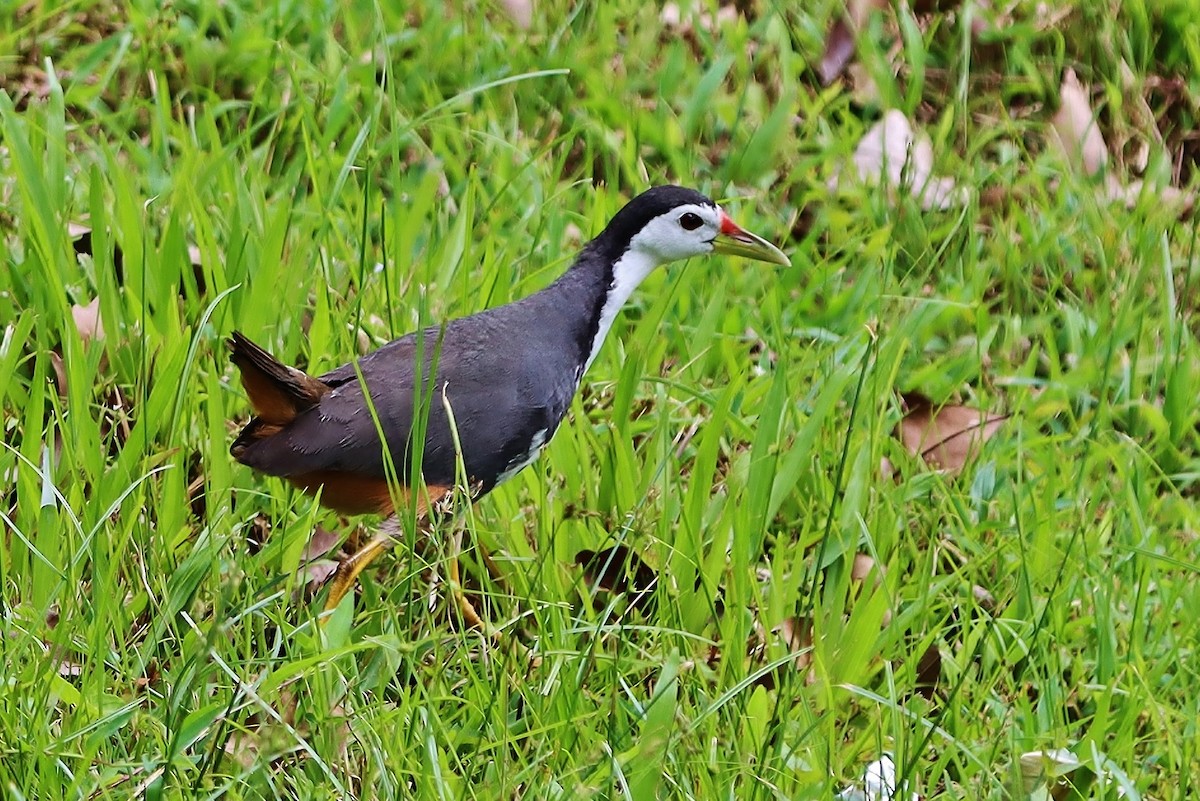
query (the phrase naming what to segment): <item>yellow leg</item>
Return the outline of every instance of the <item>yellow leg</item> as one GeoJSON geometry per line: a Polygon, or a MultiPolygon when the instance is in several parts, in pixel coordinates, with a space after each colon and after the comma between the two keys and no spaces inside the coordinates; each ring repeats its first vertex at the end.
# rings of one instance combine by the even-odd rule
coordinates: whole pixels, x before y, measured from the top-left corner
{"type": "MultiPolygon", "coordinates": [[[[384,521],[379,532],[350,557],[341,563],[330,581],[330,587],[324,612],[330,612],[336,609],[344,598],[352,589],[359,575],[381,554],[395,545],[398,540],[399,521],[393,516],[384,521]]],[[[462,591],[459,558],[461,549],[462,531],[456,530],[452,535],[447,569],[451,592],[467,626],[479,630],[489,638],[498,639],[500,632],[485,621],[462,591]]],[[[514,638],[518,651],[531,658],[531,666],[541,665],[541,658],[536,656],[514,638]]],[[[490,571],[496,567],[486,553],[484,558],[490,571]]]]}
{"type": "Polygon", "coordinates": [[[471,628],[476,628],[488,636],[495,636],[496,632],[485,622],[463,592],[460,576],[459,557],[462,535],[461,531],[456,530],[451,537],[451,551],[449,555],[448,566],[449,581],[451,590],[464,621],[471,628]]]}
{"type": "Polygon", "coordinates": [[[382,553],[392,547],[394,541],[390,535],[376,534],[368,543],[339,565],[330,582],[330,588],[325,607],[327,613],[337,608],[347,593],[351,591],[359,575],[382,553]]]}
{"type": "MultiPolygon", "coordinates": [[[[396,541],[395,533],[397,526],[394,518],[389,518],[381,527],[381,531],[370,539],[366,544],[339,565],[331,581],[325,608],[326,613],[335,610],[347,594],[352,590],[359,575],[381,554],[392,547],[396,541]]],[[[466,624],[471,628],[476,628],[490,635],[494,634],[462,591],[458,556],[461,549],[461,531],[453,533],[448,568],[451,591],[466,624]]]]}
{"type": "Polygon", "coordinates": [[[396,544],[399,527],[399,520],[393,515],[385,520],[380,526],[380,531],[363,546],[347,559],[340,563],[330,582],[330,588],[325,607],[325,612],[331,612],[337,608],[347,593],[351,591],[359,575],[381,554],[396,544]]]}
{"type": "MultiPolygon", "coordinates": [[[[347,594],[352,590],[359,575],[381,554],[392,547],[397,542],[398,522],[394,516],[384,521],[379,532],[347,559],[340,563],[329,583],[329,592],[324,611],[330,612],[336,609],[347,594]]],[[[469,627],[487,631],[488,627],[462,591],[458,558],[461,547],[461,532],[455,532],[452,538],[452,547],[448,569],[452,593],[465,621],[469,627]]]]}
{"type": "MultiPolygon", "coordinates": [[[[459,555],[461,551],[462,530],[457,530],[452,534],[447,569],[450,588],[465,623],[471,628],[477,629],[493,642],[501,642],[502,632],[483,619],[463,592],[460,579],[459,555]]],[[[541,667],[542,657],[536,654],[515,637],[508,638],[502,638],[515,648],[516,652],[527,659],[529,668],[541,667]]],[[[484,560],[490,570],[496,567],[484,551],[484,560]]]]}

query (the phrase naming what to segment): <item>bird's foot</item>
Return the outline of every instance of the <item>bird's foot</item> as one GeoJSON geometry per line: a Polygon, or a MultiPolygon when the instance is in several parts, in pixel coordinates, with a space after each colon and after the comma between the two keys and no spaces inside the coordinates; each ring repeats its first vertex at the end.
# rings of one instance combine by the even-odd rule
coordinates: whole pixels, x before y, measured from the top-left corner
{"type": "Polygon", "coordinates": [[[389,532],[376,535],[365,545],[345,560],[341,562],[330,581],[330,588],[324,609],[326,613],[331,612],[336,609],[344,598],[353,588],[360,574],[381,554],[392,546],[395,540],[389,532]]]}

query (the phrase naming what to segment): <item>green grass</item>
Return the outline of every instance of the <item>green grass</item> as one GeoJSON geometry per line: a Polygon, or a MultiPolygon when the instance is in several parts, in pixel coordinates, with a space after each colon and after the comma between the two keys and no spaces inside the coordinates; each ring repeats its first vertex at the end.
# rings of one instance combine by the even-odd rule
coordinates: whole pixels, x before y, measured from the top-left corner
{"type": "Polygon", "coordinates": [[[927,798],[1012,798],[1020,753],[1058,747],[1125,775],[1144,798],[1189,798],[1198,790],[1200,418],[1195,227],[1147,192],[1133,209],[1107,202],[1042,144],[1064,66],[1102,89],[1101,120],[1123,178],[1140,141],[1151,141],[1148,177],[1170,178],[1173,160],[1192,154],[1197,65],[1192,4],[1121,3],[1120,14],[1083,5],[1049,27],[1028,6],[976,48],[951,18],[904,28],[903,70],[892,78],[885,22],[865,32],[862,56],[886,97],[931,134],[939,171],[975,191],[967,208],[932,213],[869,189],[832,196],[825,187],[879,111],[812,77],[835,4],[767,4],[718,31],[663,32],[653,3],[538,3],[531,31],[518,31],[496,4],[114,4],[1,5],[0,169],[0,403],[3,407],[0,668],[0,781],[11,798],[828,798],[887,750],[911,789],[927,798]],[[704,190],[795,257],[790,269],[713,258],[661,270],[635,295],[544,459],[462,517],[469,541],[486,545],[504,573],[485,587],[487,617],[506,633],[498,646],[460,627],[445,587],[399,548],[365,579],[359,599],[320,630],[299,564],[314,527],[350,528],[286,486],[233,464],[226,448],[249,408],[221,343],[234,327],[315,373],[423,323],[509,301],[547,284],[627,197],[668,179],[704,190]],[[925,470],[893,435],[904,390],[1012,415],[958,479],[925,470]],[[588,587],[574,555],[620,543],[638,552],[661,578],[649,612],[588,587]],[[778,626],[794,617],[812,622],[811,668],[799,669],[778,626]],[[70,311],[98,297],[106,338],[84,342],[70,311]],[[942,659],[934,698],[916,694],[918,657],[932,646],[942,659]],[[94,231],[91,255],[76,257],[66,225],[85,218],[94,231]],[[887,569],[883,579],[850,579],[859,552],[887,569]],[[1144,98],[1163,134],[1159,145],[1137,113],[1144,98]],[[514,640],[542,656],[532,668],[514,640]]]}

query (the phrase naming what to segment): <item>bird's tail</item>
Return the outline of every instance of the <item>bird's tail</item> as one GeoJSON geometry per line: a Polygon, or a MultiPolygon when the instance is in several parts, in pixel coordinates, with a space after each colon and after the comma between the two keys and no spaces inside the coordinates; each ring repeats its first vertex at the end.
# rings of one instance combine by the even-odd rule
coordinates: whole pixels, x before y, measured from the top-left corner
{"type": "Polygon", "coordinates": [[[301,413],[315,405],[331,389],[328,385],[298,369],[286,365],[239,332],[234,331],[227,341],[233,363],[239,369],[242,383],[257,417],[245,427],[231,448],[231,452],[236,457],[252,442],[272,435],[291,422],[301,413]]]}

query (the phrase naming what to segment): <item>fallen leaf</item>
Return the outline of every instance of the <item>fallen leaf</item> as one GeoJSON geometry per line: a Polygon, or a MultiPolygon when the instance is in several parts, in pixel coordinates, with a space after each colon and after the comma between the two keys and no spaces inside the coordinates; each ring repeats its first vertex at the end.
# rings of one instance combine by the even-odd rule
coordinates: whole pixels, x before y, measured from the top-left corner
{"type": "MultiPolygon", "coordinates": [[[[850,93],[850,97],[853,104],[866,108],[878,108],[884,103],[881,91],[873,73],[866,65],[856,61],[847,66],[844,72],[850,93]]],[[[892,63],[890,53],[888,63],[892,63]]]]}
{"type": "Polygon", "coordinates": [[[318,525],[303,550],[297,572],[298,577],[296,599],[310,600],[337,570],[340,564],[337,559],[323,558],[341,543],[342,538],[338,535],[318,525]]]}
{"type": "Polygon", "coordinates": [[[1106,165],[1108,158],[1108,149],[1090,104],[1087,90],[1079,80],[1073,69],[1069,68],[1065,71],[1060,90],[1060,106],[1051,121],[1051,130],[1054,134],[1053,138],[1067,158],[1068,162],[1077,168],[1082,168],[1085,175],[1094,175],[1106,165]]]}
{"type": "MultiPolygon", "coordinates": [[[[876,562],[870,555],[862,553],[857,553],[854,558],[851,574],[851,579],[855,581],[862,581],[875,570],[876,562]]],[[[876,575],[876,585],[882,579],[883,569],[881,565],[879,571],[876,575]]]]}
{"type": "MultiPolygon", "coordinates": [[[[912,196],[918,199],[924,209],[946,209],[965,204],[968,198],[967,189],[958,186],[952,178],[933,176],[933,153],[932,146],[927,136],[915,134],[909,122],[902,112],[891,108],[861,139],[854,152],[853,163],[859,180],[868,183],[884,181],[890,189],[908,188],[912,196]]],[[[829,181],[830,190],[837,190],[843,181],[842,170],[829,181]]]]}
{"type": "Polygon", "coordinates": [[[1073,798],[1115,798],[1138,797],[1136,788],[1126,772],[1092,744],[1090,757],[1085,760],[1066,748],[1040,750],[1023,753],[1018,758],[1023,793],[1032,801],[1054,800],[1073,798]]]}
{"type": "Polygon", "coordinates": [[[1115,202],[1123,202],[1127,209],[1135,208],[1144,191],[1149,191],[1160,205],[1176,207],[1179,215],[1189,215],[1195,204],[1195,197],[1192,193],[1167,185],[1152,185],[1147,188],[1143,180],[1134,180],[1125,186],[1111,173],[1106,177],[1106,189],[1108,198],[1115,202]]]}
{"type": "Polygon", "coordinates": [[[501,0],[501,4],[512,21],[521,29],[526,30],[530,28],[532,24],[533,14],[533,5],[532,0],[501,0]]]}
{"type": "Polygon", "coordinates": [[[58,673],[61,678],[77,678],[81,676],[83,672],[82,666],[78,663],[67,660],[61,660],[58,665],[58,673]]]}
{"type": "Polygon", "coordinates": [[[994,611],[996,604],[994,596],[985,588],[977,584],[972,586],[972,594],[977,604],[985,610],[989,612],[994,611]]]}
{"type": "Polygon", "coordinates": [[[159,683],[161,677],[157,659],[151,659],[147,664],[143,675],[135,679],[133,685],[135,691],[139,693],[147,691],[155,686],[159,683]]]}
{"type": "MultiPolygon", "coordinates": [[[[203,519],[206,512],[207,502],[204,490],[206,485],[206,478],[197,462],[193,466],[185,493],[192,513],[198,519],[203,519]]],[[[127,437],[123,441],[127,441],[127,437]]]]}
{"type": "MultiPolygon", "coordinates": [[[[881,584],[886,571],[883,565],[877,564],[874,558],[864,553],[856,553],[851,567],[851,582],[863,583],[868,577],[873,576],[873,584],[877,587],[881,584]]],[[[892,610],[889,608],[884,611],[881,621],[882,627],[890,625],[893,615],[892,610]]],[[[857,592],[854,598],[858,597],[857,592]]]]}
{"type": "Polygon", "coordinates": [[[55,351],[50,351],[49,356],[54,373],[58,396],[64,400],[68,394],[67,374],[64,361],[59,353],[55,351]]]}
{"type": "Polygon", "coordinates": [[[100,315],[99,298],[97,297],[86,305],[72,305],[72,314],[75,326],[82,340],[86,343],[104,338],[104,329],[100,315]]]}
{"type": "Polygon", "coordinates": [[[309,597],[316,593],[336,571],[340,564],[337,560],[329,559],[318,559],[307,563],[301,569],[301,578],[304,588],[303,597],[309,597]]]}
{"type": "Polygon", "coordinates": [[[301,559],[303,564],[317,559],[325,555],[340,544],[342,538],[338,535],[318,525],[306,546],[301,559]]]}
{"type": "Polygon", "coordinates": [[[245,538],[248,551],[251,555],[255,555],[259,553],[269,537],[271,532],[271,525],[269,520],[263,513],[258,513],[251,522],[245,538]]]}
{"type": "Polygon", "coordinates": [[[933,698],[940,678],[942,665],[940,651],[936,643],[932,643],[922,654],[916,666],[914,686],[916,693],[929,700],[933,698]]]}
{"type": "Polygon", "coordinates": [[[1083,765],[1076,755],[1067,749],[1049,749],[1022,753],[1018,759],[1025,794],[1031,794],[1040,786],[1051,784],[1072,773],[1083,765]]]}
{"type": "Polygon", "coordinates": [[[653,591],[658,579],[657,572],[643,561],[640,556],[626,546],[618,544],[598,552],[583,550],[575,554],[575,563],[583,569],[585,579],[592,588],[599,587],[616,594],[635,594],[630,606],[643,611],[653,598],[653,591]]]}
{"type": "MultiPolygon", "coordinates": [[[[39,67],[30,64],[17,68],[14,75],[6,77],[6,83],[11,94],[14,105],[18,111],[23,111],[30,103],[45,101],[49,96],[52,88],[52,84],[49,74],[39,67]]],[[[70,76],[70,72],[62,70],[57,64],[55,70],[57,80],[61,83],[70,76]]]]}
{"type": "Polygon", "coordinates": [[[887,0],[850,0],[846,8],[846,13],[837,17],[833,22],[827,34],[825,48],[818,69],[819,76],[823,85],[829,85],[842,73],[856,49],[856,34],[865,24],[871,11],[887,8],[887,0]]]}
{"type": "Polygon", "coordinates": [[[825,49],[819,65],[818,72],[822,85],[828,86],[842,73],[856,49],[855,35],[849,24],[844,17],[838,17],[831,26],[826,39],[825,49]]]}
{"type": "Polygon", "coordinates": [[[804,617],[788,617],[772,631],[782,637],[790,652],[795,654],[792,664],[798,671],[806,671],[812,663],[813,629],[812,621],[804,617]]]}
{"type": "MultiPolygon", "coordinates": [[[[762,666],[770,656],[772,643],[781,641],[789,653],[794,655],[790,662],[791,668],[802,674],[802,684],[812,684],[817,679],[811,670],[813,638],[813,623],[808,617],[789,617],[771,629],[769,637],[761,620],[755,615],[753,627],[747,642],[746,653],[751,666],[762,666]]],[[[754,683],[770,692],[780,686],[780,679],[789,666],[788,661],[777,665],[773,669],[758,676],[754,683]]],[[[709,655],[709,666],[715,665],[721,656],[715,645],[709,655]]]]}
{"type": "MultiPolygon", "coordinates": [[[[1073,69],[1067,68],[1060,89],[1060,106],[1051,121],[1051,140],[1058,148],[1071,168],[1091,177],[1104,171],[1108,164],[1110,155],[1107,143],[1099,128],[1095,114],[1091,106],[1087,87],[1081,83],[1073,69]]],[[[1139,179],[1126,184],[1111,172],[1105,172],[1104,177],[1104,195],[1109,201],[1121,203],[1131,210],[1136,206],[1144,191],[1150,191],[1158,201],[1165,205],[1175,207],[1180,215],[1189,214],[1195,205],[1195,198],[1193,194],[1169,185],[1147,185],[1139,179]]],[[[1146,141],[1140,161],[1149,161],[1149,145],[1146,141]]],[[[1146,124],[1157,135],[1152,116],[1146,124]]]]}
{"type": "Polygon", "coordinates": [[[897,426],[898,437],[910,453],[921,458],[933,468],[955,475],[976,455],[983,444],[995,434],[1009,415],[997,415],[962,405],[947,405],[936,409],[928,398],[917,393],[910,393],[902,397],[909,411],[897,426]]]}
{"type": "Polygon", "coordinates": [[[666,3],[660,13],[660,20],[664,27],[680,34],[691,34],[696,28],[712,33],[722,26],[736,20],[739,15],[737,8],[732,5],[723,5],[719,7],[715,16],[706,11],[695,12],[685,17],[679,5],[675,3],[666,3]]]}

